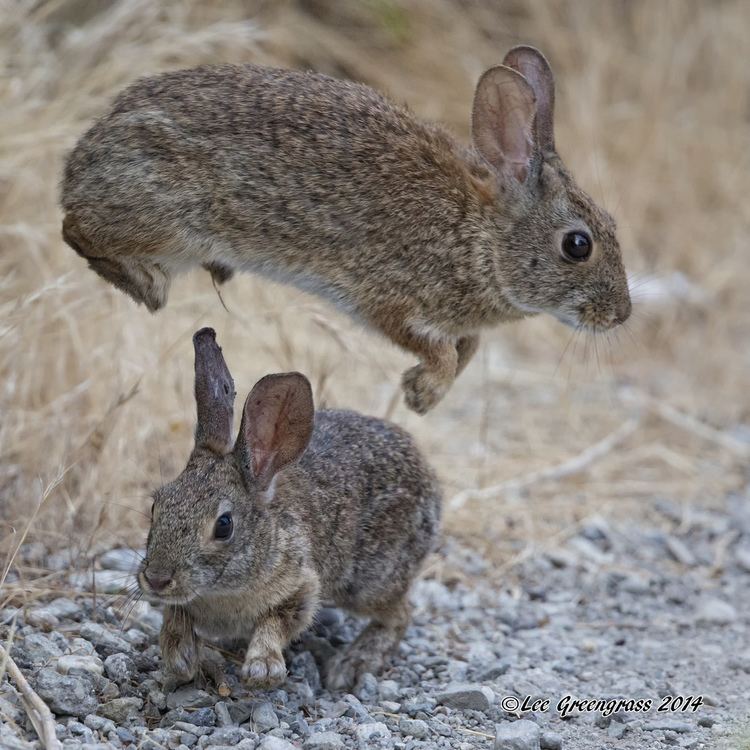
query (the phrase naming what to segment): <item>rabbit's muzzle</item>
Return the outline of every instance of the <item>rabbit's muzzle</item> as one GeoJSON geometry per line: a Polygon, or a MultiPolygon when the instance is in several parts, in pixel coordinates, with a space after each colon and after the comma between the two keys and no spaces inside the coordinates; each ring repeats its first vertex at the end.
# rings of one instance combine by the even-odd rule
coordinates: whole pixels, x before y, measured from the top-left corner
{"type": "Polygon", "coordinates": [[[174,574],[163,569],[154,568],[147,566],[139,572],[138,579],[139,586],[142,592],[148,596],[159,598],[169,596],[175,588],[174,574]]]}

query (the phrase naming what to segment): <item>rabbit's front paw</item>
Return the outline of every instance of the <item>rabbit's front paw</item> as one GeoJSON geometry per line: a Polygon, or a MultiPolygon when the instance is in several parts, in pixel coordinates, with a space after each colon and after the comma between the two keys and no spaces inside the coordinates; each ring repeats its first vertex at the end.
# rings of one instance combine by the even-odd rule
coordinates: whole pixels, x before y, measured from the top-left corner
{"type": "Polygon", "coordinates": [[[192,681],[198,672],[200,656],[200,647],[194,638],[173,638],[168,633],[161,638],[161,650],[166,681],[171,684],[177,685],[192,681]]]}
{"type": "Polygon", "coordinates": [[[427,369],[424,365],[420,364],[404,372],[402,383],[407,407],[421,415],[425,414],[441,400],[450,386],[450,382],[445,380],[440,374],[427,369]]]}
{"type": "Polygon", "coordinates": [[[286,666],[281,652],[258,653],[249,651],[245,659],[241,674],[250,688],[261,689],[269,689],[277,687],[283,683],[286,677],[286,666]]]}

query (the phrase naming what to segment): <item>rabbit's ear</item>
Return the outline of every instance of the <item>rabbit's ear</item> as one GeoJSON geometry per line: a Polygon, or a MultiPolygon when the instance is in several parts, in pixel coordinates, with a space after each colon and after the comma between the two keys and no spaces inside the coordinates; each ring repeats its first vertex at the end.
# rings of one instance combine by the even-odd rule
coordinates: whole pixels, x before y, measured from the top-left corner
{"type": "Polygon", "coordinates": [[[542,151],[548,152],[554,151],[554,106],[555,94],[554,77],[548,61],[540,51],[531,46],[517,46],[510,50],[504,59],[503,64],[516,70],[523,75],[530,85],[534,92],[536,100],[536,133],[538,143],[542,151]]]}
{"type": "Polygon", "coordinates": [[[235,448],[247,483],[262,490],[267,489],[276,473],[285,466],[298,458],[305,450],[312,434],[314,415],[312,390],[308,379],[299,373],[268,374],[254,386],[245,403],[240,431],[235,448]]]}
{"type": "Polygon", "coordinates": [[[215,331],[210,328],[203,328],[192,337],[195,351],[195,395],[197,406],[197,425],[195,435],[196,448],[206,448],[220,455],[226,454],[231,448],[233,413],[235,393],[234,382],[223,357],[222,352],[216,341],[215,331]]]}
{"type": "Polygon", "coordinates": [[[486,160],[502,175],[511,175],[520,182],[525,182],[535,149],[534,134],[534,121],[536,109],[534,92],[525,78],[515,70],[505,66],[497,66],[486,71],[478,82],[474,99],[472,117],[472,136],[475,146],[486,160]]]}

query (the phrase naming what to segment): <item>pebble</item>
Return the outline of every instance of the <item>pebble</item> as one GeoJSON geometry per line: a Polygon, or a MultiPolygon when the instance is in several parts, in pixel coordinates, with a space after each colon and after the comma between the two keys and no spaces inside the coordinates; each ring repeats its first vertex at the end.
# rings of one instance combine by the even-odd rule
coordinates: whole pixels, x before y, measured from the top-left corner
{"type": "Polygon", "coordinates": [[[51,664],[64,653],[50,636],[40,633],[30,633],[13,645],[11,654],[19,666],[29,668],[51,664]]]}
{"type": "Polygon", "coordinates": [[[260,734],[265,733],[279,726],[279,719],[270,702],[264,701],[254,706],[252,710],[252,722],[254,730],[260,734]]]}
{"type": "Polygon", "coordinates": [[[686,722],[667,718],[645,723],[642,728],[646,731],[668,731],[675,732],[679,734],[688,733],[693,731],[692,725],[686,722]]]}
{"type": "Polygon", "coordinates": [[[212,707],[215,702],[215,698],[205,691],[191,686],[184,686],[168,694],[166,698],[166,704],[169,709],[183,709],[187,710],[197,708],[212,707]]]}
{"type": "Polygon", "coordinates": [[[86,622],[81,625],[80,630],[81,637],[90,642],[102,656],[107,656],[115,653],[122,652],[129,653],[132,649],[129,643],[123,638],[113,632],[100,623],[86,622]]]}
{"type": "Polygon", "coordinates": [[[131,718],[137,715],[140,710],[143,706],[143,699],[136,697],[119,697],[100,705],[97,712],[102,716],[119,724],[124,724],[131,718]]]}
{"type": "Polygon", "coordinates": [[[87,673],[76,675],[62,675],[52,668],[45,667],[38,672],[34,680],[34,686],[37,692],[54,713],[64,715],[70,715],[82,718],[96,711],[98,703],[95,693],[95,688],[93,680],[87,673]]]}
{"type": "Polygon", "coordinates": [[[563,743],[563,739],[560,734],[553,732],[542,732],[540,739],[540,746],[541,750],[561,750],[563,743]]]}
{"type": "Polygon", "coordinates": [[[119,684],[125,683],[131,680],[134,676],[137,670],[134,662],[126,653],[115,653],[108,655],[104,661],[104,668],[109,678],[119,684]]]}
{"type": "Polygon", "coordinates": [[[745,572],[750,572],[750,545],[746,544],[740,544],[735,549],[735,556],[738,566],[745,572]]]}
{"type": "Polygon", "coordinates": [[[79,670],[102,676],[104,672],[104,666],[100,658],[96,655],[78,654],[65,654],[57,659],[56,665],[57,671],[63,674],[67,674],[73,671],[79,670]]]}
{"type": "Polygon", "coordinates": [[[716,625],[727,625],[736,621],[738,616],[735,607],[729,603],[717,598],[709,598],[702,601],[697,608],[695,619],[699,624],[716,625]]]}
{"type": "Polygon", "coordinates": [[[696,560],[694,555],[684,542],[678,538],[673,536],[668,536],[665,541],[667,549],[671,556],[678,562],[687,567],[692,567],[696,565],[696,560]]]}
{"type": "Polygon", "coordinates": [[[145,550],[140,552],[135,551],[127,548],[117,548],[106,551],[98,557],[101,567],[107,570],[119,571],[127,573],[135,573],[138,569],[139,565],[145,554],[145,550]]]}
{"type": "Polygon", "coordinates": [[[540,727],[535,723],[525,719],[519,719],[519,720],[507,723],[497,725],[494,744],[494,750],[540,750],[540,727]]]}
{"type": "Polygon", "coordinates": [[[258,746],[257,745],[258,750],[297,750],[297,748],[288,741],[282,738],[271,735],[265,735],[263,738],[258,746]]]}
{"type": "Polygon", "coordinates": [[[388,679],[386,680],[380,680],[378,687],[378,696],[381,701],[390,701],[395,702],[399,700],[400,692],[400,686],[396,681],[388,679]]]}
{"type": "Polygon", "coordinates": [[[354,693],[359,700],[365,703],[373,703],[377,700],[378,694],[378,681],[371,673],[367,672],[362,674],[355,688],[354,693]]]}
{"type": "Polygon", "coordinates": [[[201,748],[220,745],[235,746],[242,740],[247,738],[248,732],[238,727],[224,727],[216,729],[213,733],[202,736],[199,743],[201,748]]]}
{"type": "Polygon", "coordinates": [[[434,699],[439,703],[450,708],[463,709],[468,709],[486,712],[493,705],[495,698],[494,692],[488,687],[477,684],[453,684],[434,694],[434,699]]]}
{"type": "Polygon", "coordinates": [[[334,732],[327,731],[311,734],[305,741],[304,746],[304,750],[343,750],[346,746],[342,737],[334,732]]]}
{"type": "Polygon", "coordinates": [[[191,710],[181,707],[167,711],[161,719],[160,726],[168,728],[179,722],[186,722],[199,727],[213,727],[216,723],[216,715],[213,709],[207,707],[191,710]]]}
{"type": "Polygon", "coordinates": [[[430,735],[430,733],[428,724],[424,721],[419,719],[411,719],[403,717],[399,721],[398,727],[399,731],[402,735],[414,737],[416,739],[422,739],[430,735]]]}
{"type": "Polygon", "coordinates": [[[362,742],[371,742],[378,739],[389,739],[392,734],[385,724],[381,722],[369,722],[357,725],[355,729],[355,733],[358,739],[362,742]]]}

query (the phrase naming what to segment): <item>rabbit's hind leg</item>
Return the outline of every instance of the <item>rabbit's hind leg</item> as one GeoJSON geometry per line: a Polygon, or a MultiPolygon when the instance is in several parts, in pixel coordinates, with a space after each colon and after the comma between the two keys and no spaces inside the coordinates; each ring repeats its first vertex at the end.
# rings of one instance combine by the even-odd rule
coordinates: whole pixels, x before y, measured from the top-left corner
{"type": "Polygon", "coordinates": [[[127,294],[137,302],[145,305],[150,312],[156,312],[166,304],[171,278],[167,270],[157,262],[131,258],[114,259],[99,257],[87,257],[88,263],[90,268],[103,278],[127,294]]]}
{"type": "Polygon", "coordinates": [[[73,215],[67,214],[63,220],[62,235],[66,243],[75,250],[77,254],[87,260],[90,268],[107,281],[126,293],[139,303],[145,304],[150,311],[154,312],[166,304],[171,278],[169,271],[161,264],[151,258],[118,252],[116,248],[106,244],[105,237],[99,237],[96,243],[89,238],[90,230],[82,231],[80,219],[73,215]],[[101,250],[104,246],[110,250],[101,250]]]}
{"type": "Polygon", "coordinates": [[[354,642],[328,662],[326,669],[326,684],[329,690],[336,691],[353,689],[360,677],[367,672],[377,675],[386,667],[391,656],[403,637],[410,619],[410,606],[405,595],[386,605],[380,605],[371,612],[358,612],[358,614],[370,614],[371,620],[354,642]]]}

